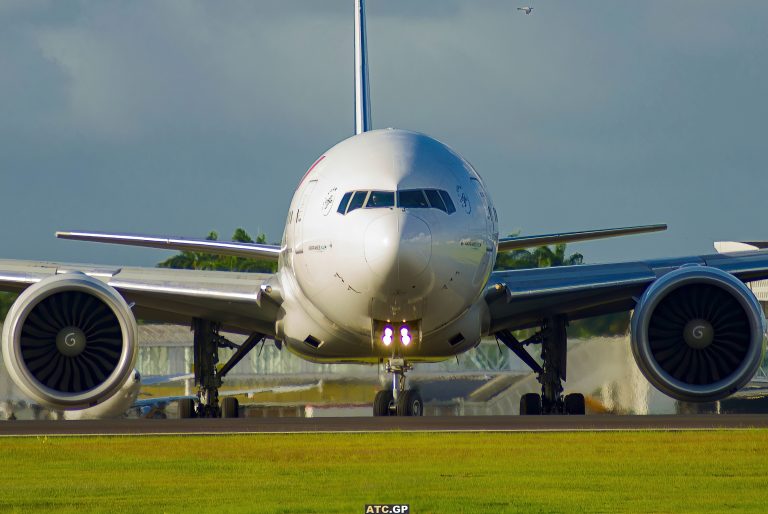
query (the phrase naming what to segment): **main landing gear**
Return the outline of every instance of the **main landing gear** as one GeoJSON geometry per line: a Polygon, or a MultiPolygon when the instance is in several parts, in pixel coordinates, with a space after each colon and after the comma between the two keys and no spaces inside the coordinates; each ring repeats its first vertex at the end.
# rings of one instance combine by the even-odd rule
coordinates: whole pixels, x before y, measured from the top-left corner
{"type": "Polygon", "coordinates": [[[392,388],[379,391],[376,396],[373,405],[373,416],[423,416],[423,402],[417,390],[406,388],[406,381],[405,372],[414,368],[403,359],[392,358],[387,361],[386,371],[392,374],[392,388]]]}
{"type": "Polygon", "coordinates": [[[239,407],[238,400],[233,397],[225,397],[219,402],[219,389],[222,384],[223,377],[252,349],[266,337],[261,333],[252,333],[243,344],[237,345],[219,334],[220,324],[211,321],[195,318],[192,323],[192,329],[194,333],[194,373],[195,383],[198,387],[197,397],[196,401],[188,398],[179,401],[179,418],[216,418],[220,417],[231,418],[239,417],[239,407]],[[222,367],[217,368],[219,357],[218,353],[220,348],[228,348],[236,350],[230,358],[222,367]]]}
{"type": "Polygon", "coordinates": [[[563,395],[563,387],[562,382],[566,380],[567,348],[567,317],[560,315],[547,317],[542,323],[541,330],[525,341],[519,342],[510,331],[506,330],[496,333],[497,338],[511,350],[537,374],[537,378],[541,386],[541,395],[534,393],[527,393],[522,396],[520,402],[520,415],[558,414],[585,415],[584,395],[578,393],[563,395]],[[543,366],[539,365],[523,347],[530,344],[541,344],[541,355],[543,362],[543,366]]]}

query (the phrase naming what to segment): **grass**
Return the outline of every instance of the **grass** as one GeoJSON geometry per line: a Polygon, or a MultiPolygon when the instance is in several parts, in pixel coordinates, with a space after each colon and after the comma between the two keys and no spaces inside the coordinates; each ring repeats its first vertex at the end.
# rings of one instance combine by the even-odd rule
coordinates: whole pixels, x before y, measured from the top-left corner
{"type": "Polygon", "coordinates": [[[413,514],[460,512],[689,512],[764,511],[768,502],[768,430],[741,431],[524,433],[411,433],[196,436],[36,438],[0,438],[0,511],[143,512],[268,512],[281,513],[324,512],[363,513],[365,503],[409,503],[413,514]]]}

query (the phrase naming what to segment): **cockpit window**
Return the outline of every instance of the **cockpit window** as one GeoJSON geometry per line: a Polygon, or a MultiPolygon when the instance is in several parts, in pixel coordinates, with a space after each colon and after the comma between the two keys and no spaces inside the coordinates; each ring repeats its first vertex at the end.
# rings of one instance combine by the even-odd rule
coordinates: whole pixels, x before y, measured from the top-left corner
{"type": "Polygon", "coordinates": [[[436,208],[444,212],[448,212],[447,211],[445,204],[438,191],[439,190],[429,189],[424,191],[431,206],[431,207],[436,208]]]}
{"type": "Polygon", "coordinates": [[[448,214],[453,214],[456,210],[454,204],[448,192],[441,189],[439,192],[446,206],[448,214]]]}
{"type": "Polygon", "coordinates": [[[348,192],[343,195],[343,196],[338,207],[337,212],[341,214],[345,214],[346,212],[347,206],[351,197],[353,193],[352,192],[348,192]]]}
{"type": "Polygon", "coordinates": [[[398,191],[398,207],[405,208],[428,208],[429,206],[422,190],[404,190],[402,191],[398,191]]]}
{"type": "Polygon", "coordinates": [[[372,191],[367,201],[366,208],[371,208],[394,207],[395,203],[395,197],[394,192],[390,191],[372,191]]]}
{"type": "Polygon", "coordinates": [[[358,191],[354,193],[354,194],[348,206],[347,213],[351,212],[356,209],[361,208],[365,203],[366,198],[368,195],[368,191],[358,191]]]}

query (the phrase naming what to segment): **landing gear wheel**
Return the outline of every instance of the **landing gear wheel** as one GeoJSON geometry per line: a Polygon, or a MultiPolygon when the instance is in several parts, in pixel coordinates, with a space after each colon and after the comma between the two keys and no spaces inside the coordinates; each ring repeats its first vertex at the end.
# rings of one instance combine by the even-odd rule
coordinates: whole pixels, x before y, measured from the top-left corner
{"type": "Polygon", "coordinates": [[[194,401],[189,398],[183,398],[178,401],[178,410],[180,419],[186,419],[195,417],[194,401]]]}
{"type": "Polygon", "coordinates": [[[239,403],[237,399],[233,397],[224,397],[221,403],[221,412],[223,418],[239,418],[239,403]]]}
{"type": "Polygon", "coordinates": [[[520,403],[520,415],[540,415],[542,412],[542,405],[541,396],[536,393],[526,393],[521,396],[520,403]]]}
{"type": "Polygon", "coordinates": [[[579,393],[573,393],[565,396],[564,402],[564,406],[565,414],[572,415],[585,415],[585,403],[584,396],[579,393]]]}
{"type": "Polygon", "coordinates": [[[391,409],[391,406],[394,401],[393,396],[393,392],[390,390],[381,390],[376,395],[373,405],[373,416],[390,416],[394,414],[391,409]]]}
{"type": "Polygon", "coordinates": [[[423,403],[421,398],[417,391],[410,389],[403,392],[398,399],[397,406],[397,416],[423,416],[423,403]]]}

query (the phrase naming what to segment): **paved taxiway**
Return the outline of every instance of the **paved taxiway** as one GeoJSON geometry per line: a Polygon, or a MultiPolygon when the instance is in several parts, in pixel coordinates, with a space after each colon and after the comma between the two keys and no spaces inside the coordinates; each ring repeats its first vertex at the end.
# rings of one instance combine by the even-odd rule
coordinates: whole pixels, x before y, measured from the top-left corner
{"type": "Polygon", "coordinates": [[[731,415],[618,416],[529,416],[498,416],[387,418],[362,417],[328,418],[275,418],[143,420],[129,419],[89,421],[12,421],[0,422],[0,436],[81,435],[223,434],[251,433],[370,432],[393,431],[491,431],[507,432],[546,431],[675,430],[737,429],[758,428],[768,428],[768,414],[735,414],[731,415]]]}

